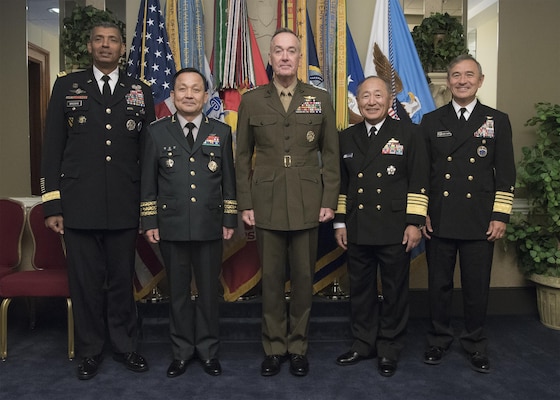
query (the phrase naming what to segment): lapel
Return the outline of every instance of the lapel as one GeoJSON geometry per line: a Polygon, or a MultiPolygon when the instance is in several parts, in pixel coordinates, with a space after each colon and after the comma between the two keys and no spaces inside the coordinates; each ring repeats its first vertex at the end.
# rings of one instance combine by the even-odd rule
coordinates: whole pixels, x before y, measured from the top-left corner
{"type": "Polygon", "coordinates": [[[85,87],[88,94],[93,99],[97,102],[101,104],[103,103],[102,94],[96,81],[93,72],[93,67],[90,67],[85,75],[85,87]]]}
{"type": "Polygon", "coordinates": [[[130,90],[130,85],[127,84],[126,78],[122,71],[119,71],[119,79],[116,86],[115,87],[109,106],[112,106],[120,101],[125,98],[125,96],[126,92],[130,90]]]}
{"type": "MultiPolygon", "coordinates": [[[[288,115],[295,112],[300,105],[304,102],[304,91],[299,80],[294,90],[293,96],[288,109],[288,110],[284,113],[288,115]]],[[[282,108],[283,110],[283,105],[282,108]]]]}
{"type": "Polygon", "coordinates": [[[193,153],[189,146],[185,137],[183,129],[180,124],[177,118],[175,113],[170,120],[170,124],[168,124],[167,129],[170,134],[188,154],[193,153]]]}
{"type": "Polygon", "coordinates": [[[211,125],[207,116],[203,116],[203,118],[200,126],[198,132],[197,137],[193,145],[192,153],[196,152],[202,145],[208,136],[212,133],[213,129],[211,125]]]}
{"type": "Polygon", "coordinates": [[[462,146],[462,145],[473,137],[475,131],[483,124],[485,119],[480,102],[478,100],[466,124],[461,124],[458,119],[451,103],[450,106],[451,111],[446,118],[448,118],[449,122],[455,127],[450,131],[453,132],[453,138],[452,145],[449,152],[452,153],[462,146]],[[451,122],[453,118],[455,120],[451,122]]]}
{"type": "MultiPolygon", "coordinates": [[[[267,101],[269,107],[270,107],[277,112],[283,115],[287,115],[285,110],[273,82],[271,80],[267,88],[265,96],[265,101],[267,101]]],[[[294,99],[292,99],[293,104],[294,99]]],[[[290,107],[293,105],[291,103],[290,107]]]]}

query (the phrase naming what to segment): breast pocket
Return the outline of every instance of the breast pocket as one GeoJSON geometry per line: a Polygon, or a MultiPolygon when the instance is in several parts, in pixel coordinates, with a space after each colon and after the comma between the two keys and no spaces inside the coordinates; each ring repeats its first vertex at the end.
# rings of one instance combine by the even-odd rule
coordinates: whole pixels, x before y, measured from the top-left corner
{"type": "Polygon", "coordinates": [[[274,115],[256,115],[249,118],[249,124],[253,132],[256,144],[263,147],[270,147],[274,145],[275,141],[274,140],[278,133],[278,131],[274,125],[276,125],[279,119],[274,115]]]}
{"type": "Polygon", "coordinates": [[[66,121],[69,134],[76,133],[86,132],[91,124],[91,121],[89,121],[88,112],[90,104],[89,99],[71,100],[67,100],[65,114],[66,121]]]}
{"type": "Polygon", "coordinates": [[[170,174],[180,171],[181,157],[181,153],[179,149],[175,148],[165,149],[160,152],[159,159],[160,171],[161,173],[170,174]]]}
{"type": "Polygon", "coordinates": [[[323,119],[321,114],[297,114],[295,119],[297,127],[298,143],[299,145],[309,147],[316,147],[319,139],[323,119]]]}

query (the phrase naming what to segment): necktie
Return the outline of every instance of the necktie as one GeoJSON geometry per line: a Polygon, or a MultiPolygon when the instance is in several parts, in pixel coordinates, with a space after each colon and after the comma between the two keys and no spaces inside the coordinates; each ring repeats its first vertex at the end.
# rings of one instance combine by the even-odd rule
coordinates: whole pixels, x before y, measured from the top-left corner
{"type": "Polygon", "coordinates": [[[460,109],[460,115],[459,120],[464,123],[466,122],[466,119],[464,114],[467,110],[467,109],[463,107],[461,108],[460,109]]]}
{"type": "Polygon", "coordinates": [[[102,90],[103,100],[104,98],[105,103],[108,103],[110,100],[112,95],[111,92],[110,86],[108,82],[110,79],[111,78],[107,75],[105,75],[101,78],[104,82],[102,90]]]}
{"type": "Polygon", "coordinates": [[[369,134],[369,138],[370,142],[373,141],[374,137],[375,137],[376,133],[377,130],[375,126],[372,126],[370,129],[369,134]]]}
{"type": "Polygon", "coordinates": [[[193,147],[194,143],[193,129],[195,128],[195,124],[191,122],[188,122],[185,126],[188,130],[186,137],[188,143],[191,148],[193,147]]]}
{"type": "Polygon", "coordinates": [[[280,95],[280,98],[286,112],[288,109],[291,101],[292,95],[291,93],[282,91],[280,95]]]}

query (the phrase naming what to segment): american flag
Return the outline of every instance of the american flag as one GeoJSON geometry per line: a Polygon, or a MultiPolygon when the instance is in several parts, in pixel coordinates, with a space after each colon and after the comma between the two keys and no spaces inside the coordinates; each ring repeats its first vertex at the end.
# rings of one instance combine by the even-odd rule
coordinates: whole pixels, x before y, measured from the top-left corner
{"type": "Polygon", "coordinates": [[[164,19],[159,0],[141,0],[137,23],[127,63],[127,74],[131,76],[142,80],[151,85],[158,119],[169,114],[164,102],[170,97],[172,79],[176,71],[172,52],[170,48],[164,19]]]}

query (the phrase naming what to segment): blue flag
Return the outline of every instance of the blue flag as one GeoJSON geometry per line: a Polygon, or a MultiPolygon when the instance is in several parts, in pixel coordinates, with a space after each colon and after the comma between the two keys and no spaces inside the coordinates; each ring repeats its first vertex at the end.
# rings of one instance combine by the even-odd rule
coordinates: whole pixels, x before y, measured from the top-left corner
{"type": "MultiPolygon", "coordinates": [[[[435,109],[435,105],[422,67],[403,13],[398,0],[377,0],[374,15],[372,28],[364,70],[366,76],[375,75],[390,81],[394,89],[394,94],[414,124],[419,123],[423,115],[435,109]],[[390,73],[391,66],[397,74],[396,75],[390,73]]],[[[396,102],[392,110],[396,116],[400,117],[396,102]]]]}
{"type": "Polygon", "coordinates": [[[362,120],[358,107],[356,97],[358,85],[364,78],[364,74],[358,54],[348,25],[346,26],[347,32],[347,63],[348,85],[348,96],[349,118],[349,123],[354,124],[362,120]]]}
{"type": "Polygon", "coordinates": [[[139,11],[137,24],[129,55],[127,66],[127,74],[144,81],[151,85],[158,118],[161,116],[158,110],[170,96],[172,79],[176,71],[172,53],[170,49],[163,15],[161,11],[159,0],[142,0],[139,11]]]}

